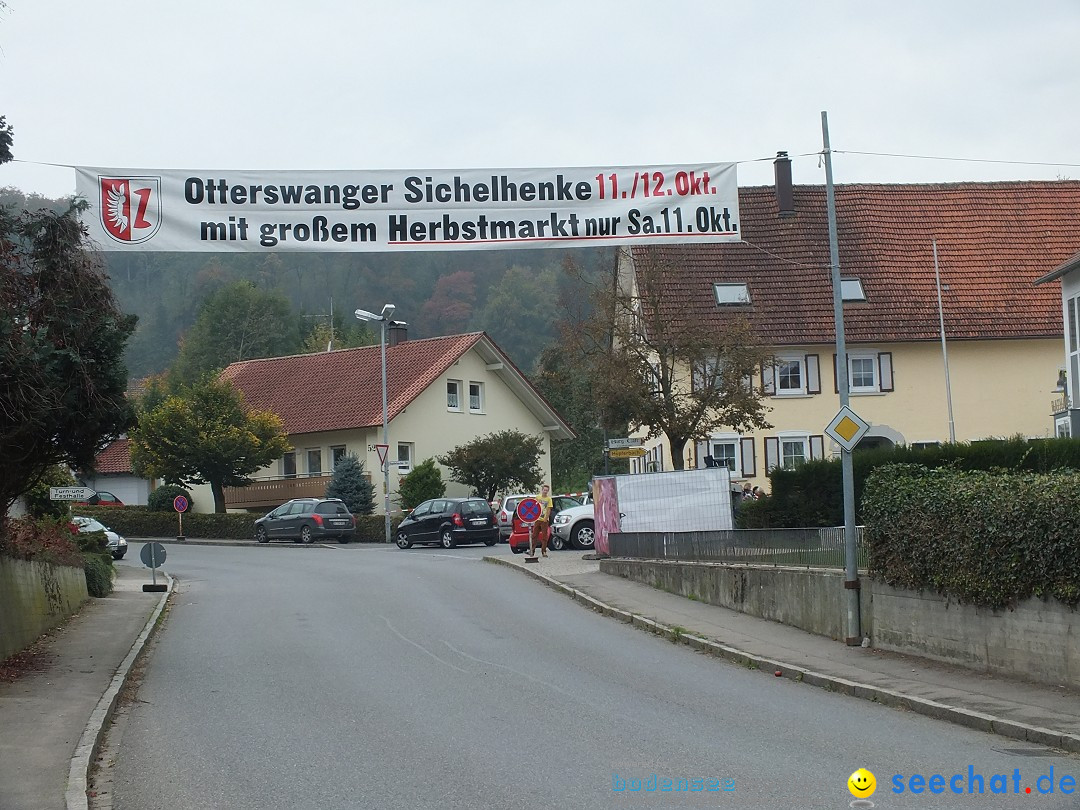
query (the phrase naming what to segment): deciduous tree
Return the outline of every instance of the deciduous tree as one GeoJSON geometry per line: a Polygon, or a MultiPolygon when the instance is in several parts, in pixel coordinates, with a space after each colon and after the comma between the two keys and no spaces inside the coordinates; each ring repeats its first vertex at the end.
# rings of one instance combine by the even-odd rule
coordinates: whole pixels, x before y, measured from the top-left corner
{"type": "Polygon", "coordinates": [[[79,202],[61,214],[45,210],[16,214],[7,209],[0,210],[0,442],[4,455],[0,471],[0,516],[54,464],[92,470],[97,451],[128,429],[134,413],[126,398],[127,374],[121,357],[138,320],[119,311],[97,253],[92,249],[78,215],[87,205],[79,202]]]}
{"type": "Polygon", "coordinates": [[[470,486],[475,493],[491,501],[499,491],[512,491],[519,488],[532,489],[542,482],[542,472],[539,466],[539,457],[543,452],[541,438],[527,435],[515,430],[505,430],[478,438],[437,458],[438,462],[450,470],[451,480],[470,486]]]}
{"type": "Polygon", "coordinates": [[[217,512],[225,513],[224,487],[250,485],[249,475],[282,456],[290,447],[280,418],[272,412],[245,409],[241,394],[228,383],[208,375],[190,386],[184,386],[151,409],[139,410],[138,427],[131,432],[133,470],[139,475],[164,478],[166,482],[184,485],[210,484],[217,512]]]}

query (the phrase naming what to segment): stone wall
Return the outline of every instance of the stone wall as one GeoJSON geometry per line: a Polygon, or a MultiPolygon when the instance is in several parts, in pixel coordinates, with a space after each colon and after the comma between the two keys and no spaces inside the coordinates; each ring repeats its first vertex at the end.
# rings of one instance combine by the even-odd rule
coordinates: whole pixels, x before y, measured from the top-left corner
{"type": "MultiPolygon", "coordinates": [[[[1080,613],[1060,603],[1031,598],[1011,610],[993,610],[955,603],[935,594],[896,589],[862,576],[860,596],[862,630],[875,647],[961,665],[977,671],[1080,689],[1080,646],[1074,642],[1080,635],[1080,613]]],[[[601,561],[600,571],[641,582],[661,589],[842,641],[845,635],[846,603],[842,571],[645,560],[610,559],[601,561]]]]}
{"type": "Polygon", "coordinates": [[[89,598],[83,568],[20,560],[0,555],[0,660],[28,647],[43,633],[57,626],[77,610],[89,598]]]}

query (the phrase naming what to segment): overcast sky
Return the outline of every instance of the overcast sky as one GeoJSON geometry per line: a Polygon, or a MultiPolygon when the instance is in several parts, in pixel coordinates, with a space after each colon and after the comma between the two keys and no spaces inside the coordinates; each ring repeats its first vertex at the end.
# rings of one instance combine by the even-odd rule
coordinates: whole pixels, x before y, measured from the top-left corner
{"type": "Polygon", "coordinates": [[[796,183],[823,183],[821,111],[828,111],[833,149],[1056,164],[1010,165],[835,154],[836,182],[920,182],[1080,177],[1080,0],[966,0],[754,2],[655,0],[394,0],[387,2],[312,0],[105,0],[7,0],[0,12],[0,112],[15,129],[15,163],[0,167],[0,184],[55,197],[74,192],[74,172],[40,163],[127,168],[250,169],[481,168],[611,166],[739,161],[739,185],[772,183],[771,159],[779,149],[793,154],[796,183]]]}

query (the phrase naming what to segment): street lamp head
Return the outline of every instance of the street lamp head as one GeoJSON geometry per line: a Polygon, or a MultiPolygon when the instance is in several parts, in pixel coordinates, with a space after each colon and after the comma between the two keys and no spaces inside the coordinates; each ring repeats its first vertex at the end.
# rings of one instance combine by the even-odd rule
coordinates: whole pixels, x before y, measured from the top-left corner
{"type": "Polygon", "coordinates": [[[356,309],[354,314],[357,319],[364,321],[377,321],[382,320],[380,316],[374,313],[361,309],[356,309]]]}
{"type": "Polygon", "coordinates": [[[396,308],[395,305],[389,303],[384,305],[382,309],[381,318],[383,320],[389,321],[392,317],[396,308]]]}

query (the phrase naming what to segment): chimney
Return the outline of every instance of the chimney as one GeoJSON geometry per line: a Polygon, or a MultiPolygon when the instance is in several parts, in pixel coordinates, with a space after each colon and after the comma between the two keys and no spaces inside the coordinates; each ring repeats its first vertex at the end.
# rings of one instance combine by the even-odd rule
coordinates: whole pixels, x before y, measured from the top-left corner
{"type": "Polygon", "coordinates": [[[774,162],[775,174],[775,184],[779,215],[784,218],[794,216],[795,212],[793,193],[791,162],[786,151],[779,151],[774,162]]]}
{"type": "Polygon", "coordinates": [[[403,322],[391,321],[388,325],[388,346],[391,347],[398,345],[400,343],[407,341],[407,324],[403,322]]]}

